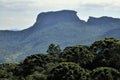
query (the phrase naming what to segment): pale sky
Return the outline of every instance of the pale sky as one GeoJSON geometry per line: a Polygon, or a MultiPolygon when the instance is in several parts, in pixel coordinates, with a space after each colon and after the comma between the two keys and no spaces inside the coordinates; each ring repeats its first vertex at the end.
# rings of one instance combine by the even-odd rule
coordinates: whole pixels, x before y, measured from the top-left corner
{"type": "Polygon", "coordinates": [[[87,21],[88,17],[91,16],[95,17],[108,16],[118,18],[120,18],[120,0],[0,0],[0,30],[4,30],[19,29],[23,29],[27,28],[31,26],[35,23],[37,15],[42,12],[55,11],[62,10],[66,9],[65,10],[69,9],[70,10],[74,10],[78,12],[77,14],[79,17],[79,18],[87,21]]]}

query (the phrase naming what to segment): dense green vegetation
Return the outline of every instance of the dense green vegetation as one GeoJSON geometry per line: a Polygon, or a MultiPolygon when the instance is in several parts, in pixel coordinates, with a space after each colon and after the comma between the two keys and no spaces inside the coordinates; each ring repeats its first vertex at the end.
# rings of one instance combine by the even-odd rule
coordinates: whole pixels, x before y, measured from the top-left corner
{"type": "Polygon", "coordinates": [[[0,64],[0,80],[120,80],[120,40],[118,40],[114,38],[107,38],[100,40],[96,41],[90,46],[80,45],[74,46],[70,46],[66,47],[63,51],[61,50],[59,45],[51,44],[50,45],[47,50],[47,53],[49,54],[35,54],[27,57],[22,61],[19,63],[4,63],[0,64]]]}

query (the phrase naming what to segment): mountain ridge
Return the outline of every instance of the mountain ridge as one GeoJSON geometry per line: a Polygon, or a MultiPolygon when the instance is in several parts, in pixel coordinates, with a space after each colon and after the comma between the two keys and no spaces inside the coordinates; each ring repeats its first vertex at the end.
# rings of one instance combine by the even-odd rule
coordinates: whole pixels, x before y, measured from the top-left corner
{"type": "Polygon", "coordinates": [[[64,10],[60,11],[57,11],[40,13],[37,18],[36,21],[31,27],[21,31],[17,31],[1,30],[0,33],[0,45],[1,43],[0,50],[0,62],[6,62],[10,61],[14,62],[19,61],[23,59],[27,56],[32,54],[41,53],[46,53],[47,47],[48,49],[49,44],[53,43],[58,44],[60,45],[63,50],[66,46],[81,44],[89,45],[90,44],[96,40],[99,39],[106,37],[111,37],[108,35],[113,35],[111,34],[108,33],[112,32],[110,33],[115,32],[115,37],[120,38],[119,34],[118,33],[117,35],[118,31],[116,32],[116,29],[120,28],[120,19],[118,18],[107,17],[105,16],[97,18],[93,17],[89,17],[88,21],[81,20],[77,15],[77,13],[76,11],[68,10],[64,10]]]}

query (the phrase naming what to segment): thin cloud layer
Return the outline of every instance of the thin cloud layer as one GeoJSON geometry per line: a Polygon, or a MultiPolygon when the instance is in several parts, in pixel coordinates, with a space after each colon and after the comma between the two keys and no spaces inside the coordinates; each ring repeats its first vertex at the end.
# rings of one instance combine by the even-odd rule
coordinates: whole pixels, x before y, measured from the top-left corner
{"type": "Polygon", "coordinates": [[[36,17],[40,12],[54,11],[58,10],[67,9],[76,10],[78,12],[78,16],[83,19],[86,19],[87,21],[88,16],[95,16],[97,17],[106,15],[104,16],[107,16],[120,17],[119,15],[120,9],[120,0],[0,0],[0,29],[13,29],[15,28],[24,29],[31,26],[33,24],[34,24],[36,17]]]}

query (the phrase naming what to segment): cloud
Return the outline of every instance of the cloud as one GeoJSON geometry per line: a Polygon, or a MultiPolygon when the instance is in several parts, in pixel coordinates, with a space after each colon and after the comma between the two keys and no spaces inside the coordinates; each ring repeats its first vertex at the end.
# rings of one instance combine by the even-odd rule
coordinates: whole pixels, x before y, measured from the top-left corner
{"type": "Polygon", "coordinates": [[[3,28],[2,26],[4,26],[5,29],[10,28],[12,26],[17,27],[17,25],[21,27],[18,28],[26,28],[31,25],[34,24],[37,14],[39,14],[41,12],[54,11],[58,10],[67,9],[76,10],[81,18],[86,18],[87,20],[87,17],[93,15],[93,16],[108,15],[113,16],[120,17],[119,15],[120,9],[120,0],[0,0],[0,20],[0,29],[3,28]],[[4,21],[2,22],[1,20],[4,20],[7,22],[5,23],[4,21]],[[9,24],[11,25],[9,25],[5,24],[8,23],[9,24]],[[25,20],[22,20],[23,19],[25,20]]]}
{"type": "Polygon", "coordinates": [[[22,11],[37,10],[42,10],[42,11],[44,10],[49,11],[47,10],[52,10],[67,9],[76,9],[80,8],[89,9],[93,9],[91,8],[95,9],[96,6],[96,10],[98,8],[103,8],[110,9],[112,7],[119,7],[120,5],[120,0],[108,0],[110,1],[106,0],[70,0],[72,1],[68,0],[1,0],[0,3],[0,7],[2,7],[2,10],[5,9],[9,11],[22,10],[22,11]]]}

